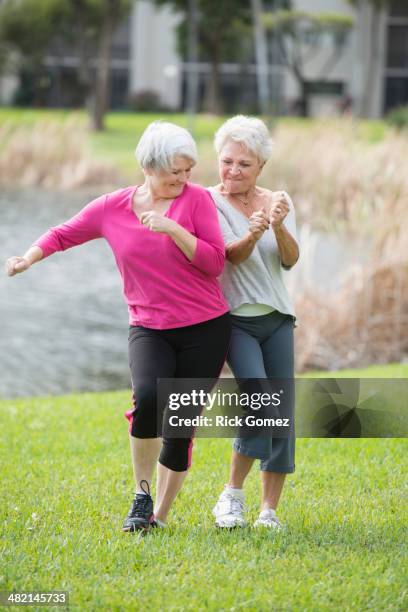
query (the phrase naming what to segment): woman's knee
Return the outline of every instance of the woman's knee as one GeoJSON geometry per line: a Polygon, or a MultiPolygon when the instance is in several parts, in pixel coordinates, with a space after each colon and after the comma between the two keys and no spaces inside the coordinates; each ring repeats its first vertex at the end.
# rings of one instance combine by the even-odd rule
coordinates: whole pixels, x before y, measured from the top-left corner
{"type": "Polygon", "coordinates": [[[179,472],[185,471],[191,466],[192,438],[164,438],[161,453],[159,459],[160,463],[169,469],[179,472]]]}
{"type": "Polygon", "coordinates": [[[157,399],[157,385],[155,380],[146,380],[133,384],[133,398],[134,406],[143,411],[148,410],[149,412],[152,408],[156,409],[157,399]]]}
{"type": "Polygon", "coordinates": [[[272,451],[270,455],[267,459],[261,460],[260,467],[261,471],[284,473],[293,473],[295,470],[295,436],[292,435],[287,438],[276,438],[272,439],[272,451]]]}
{"type": "Polygon", "coordinates": [[[156,381],[145,380],[133,385],[133,412],[130,432],[132,436],[142,438],[153,438],[159,436],[158,427],[159,420],[158,417],[157,391],[156,386],[156,381]]]}

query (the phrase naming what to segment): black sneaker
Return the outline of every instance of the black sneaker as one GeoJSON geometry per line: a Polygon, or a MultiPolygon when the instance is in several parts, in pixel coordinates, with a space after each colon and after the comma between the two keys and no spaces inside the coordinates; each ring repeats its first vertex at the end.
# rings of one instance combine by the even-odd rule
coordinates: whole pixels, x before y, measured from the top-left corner
{"type": "Polygon", "coordinates": [[[140,530],[148,530],[154,524],[153,502],[147,480],[143,480],[139,483],[141,488],[144,493],[135,495],[131,508],[123,524],[122,530],[126,532],[140,530]]]}

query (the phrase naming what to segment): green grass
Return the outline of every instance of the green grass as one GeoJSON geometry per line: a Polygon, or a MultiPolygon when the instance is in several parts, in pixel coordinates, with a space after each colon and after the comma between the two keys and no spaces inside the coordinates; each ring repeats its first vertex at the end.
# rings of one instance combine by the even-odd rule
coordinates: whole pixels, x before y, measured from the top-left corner
{"type": "MultiPolygon", "coordinates": [[[[172,121],[184,127],[189,127],[187,116],[183,114],[171,114],[167,115],[147,113],[110,113],[106,119],[106,131],[91,134],[92,151],[102,159],[108,159],[114,162],[127,174],[134,173],[136,169],[136,162],[133,154],[136,144],[142,133],[149,123],[160,118],[172,121]]],[[[203,116],[198,116],[194,124],[194,135],[198,142],[208,141],[212,139],[216,130],[222,124],[222,118],[203,116]]]]}
{"type": "MultiPolygon", "coordinates": [[[[136,164],[133,153],[137,142],[147,125],[153,121],[159,119],[168,120],[189,128],[187,115],[174,113],[164,114],[119,112],[121,113],[109,113],[106,117],[106,131],[89,133],[89,145],[95,157],[115,164],[129,179],[136,171],[136,164]]],[[[32,109],[0,108],[0,126],[6,122],[9,126],[9,134],[18,126],[33,127],[41,121],[61,121],[74,120],[86,130],[88,123],[88,119],[85,111],[74,111],[47,109],[46,110],[32,109]]],[[[204,115],[198,115],[194,123],[194,131],[195,139],[199,142],[212,140],[216,130],[221,124],[224,118],[204,115]]]]}
{"type": "MultiPolygon", "coordinates": [[[[288,527],[280,534],[248,529],[219,533],[213,526],[210,510],[227,477],[231,440],[196,440],[193,469],[175,505],[166,530],[156,530],[143,539],[119,531],[131,498],[132,479],[123,411],[129,407],[130,392],[122,392],[1,401],[2,516],[1,573],[0,589],[29,590],[69,590],[72,610],[311,610],[407,610],[406,507],[407,487],[402,475],[407,453],[406,439],[378,440],[299,439],[297,445],[297,472],[287,480],[279,514],[288,527]]],[[[249,521],[257,516],[260,485],[256,468],[246,484],[249,521]]],[[[394,376],[398,365],[380,372],[394,376]]]]}
{"type": "Polygon", "coordinates": [[[329,378],[333,377],[338,378],[408,378],[408,363],[393,363],[395,364],[380,365],[376,365],[360,369],[345,369],[337,372],[321,371],[309,372],[301,376],[306,377],[329,378]]]}
{"type": "MultiPolygon", "coordinates": [[[[89,137],[89,144],[94,155],[99,158],[116,164],[128,178],[136,172],[136,166],[133,154],[136,144],[142,132],[150,122],[160,118],[171,121],[190,128],[187,115],[183,113],[151,113],[111,112],[106,117],[106,131],[97,133],[91,133],[89,137]]],[[[21,125],[31,127],[40,121],[49,120],[65,121],[74,118],[86,128],[88,121],[85,111],[75,111],[55,109],[26,109],[4,107],[0,109],[0,126],[6,122],[10,127],[9,133],[16,127],[21,125]]],[[[355,121],[355,136],[363,141],[375,143],[383,139],[389,129],[384,121],[355,121]]],[[[212,141],[216,129],[221,125],[225,118],[207,115],[197,115],[194,124],[194,135],[198,143],[212,141]]],[[[300,130],[313,128],[319,120],[290,117],[271,119],[271,126],[286,125],[300,130]]],[[[324,119],[323,123],[342,126],[338,119],[324,119]]]]}

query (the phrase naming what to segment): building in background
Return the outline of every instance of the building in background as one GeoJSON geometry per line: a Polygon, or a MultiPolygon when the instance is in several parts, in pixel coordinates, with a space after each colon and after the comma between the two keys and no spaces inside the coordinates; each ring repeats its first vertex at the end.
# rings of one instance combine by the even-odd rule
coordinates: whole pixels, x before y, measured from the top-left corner
{"type": "Polygon", "coordinates": [[[408,2],[405,0],[396,0],[392,2],[390,11],[385,15],[385,39],[384,46],[386,51],[384,55],[384,62],[382,76],[382,99],[383,103],[382,110],[386,111],[396,106],[403,104],[408,104],[408,2]]]}
{"type": "MultiPolygon", "coordinates": [[[[324,115],[337,113],[349,105],[355,113],[374,118],[381,117],[392,108],[408,103],[408,5],[406,0],[392,0],[388,9],[376,12],[370,2],[361,1],[356,11],[346,0],[294,0],[294,9],[319,13],[330,12],[348,15],[354,18],[354,25],[338,61],[324,80],[319,77],[319,72],[329,51],[327,44],[307,67],[307,76],[312,88],[311,103],[311,115],[324,115]]],[[[169,8],[157,9],[147,0],[138,0],[132,18],[134,36],[137,41],[132,47],[130,90],[135,94],[146,91],[153,91],[158,94],[163,106],[176,110],[184,108],[184,97],[188,64],[183,63],[175,51],[177,46],[175,30],[179,19],[169,8]]],[[[236,112],[241,109],[251,112],[257,112],[256,69],[253,52],[246,64],[221,64],[222,84],[222,95],[228,112],[236,112]]],[[[270,46],[270,88],[275,108],[278,113],[290,113],[299,94],[295,80],[281,62],[270,46]]],[[[209,64],[202,63],[198,65],[201,94],[210,71],[209,64]]],[[[272,4],[264,0],[265,10],[272,4]]]]}
{"type": "MultiPolygon", "coordinates": [[[[294,0],[292,8],[312,12],[334,12],[354,17],[354,27],[350,32],[344,49],[331,71],[321,79],[320,71],[330,50],[325,45],[307,66],[307,77],[311,93],[311,115],[330,115],[349,109],[358,114],[373,118],[381,117],[392,108],[408,103],[408,5],[406,0],[391,0],[389,9],[376,13],[369,2],[361,1],[355,11],[346,0],[294,0]]],[[[117,29],[112,52],[110,105],[112,109],[133,108],[143,110],[183,110],[185,106],[187,72],[192,68],[199,73],[199,100],[203,100],[210,73],[210,65],[204,62],[191,66],[182,60],[177,51],[176,29],[181,18],[167,6],[159,8],[148,0],[136,0],[131,16],[117,29]]],[[[52,47],[44,62],[46,73],[44,105],[55,107],[77,107],[83,104],[82,92],[78,86],[75,68],[79,60],[68,48],[57,41],[52,47]]],[[[255,55],[253,45],[248,48],[246,62],[221,64],[221,94],[226,112],[259,112],[257,96],[255,55]]],[[[297,99],[299,95],[297,83],[282,63],[274,47],[269,44],[269,64],[272,106],[277,115],[295,112],[297,99]]],[[[24,80],[5,76],[0,82],[0,102],[11,104],[24,86],[24,80]]],[[[265,11],[274,4],[264,0],[265,11]]]]}
{"type": "MultiPolygon", "coordinates": [[[[46,105],[52,107],[79,107],[84,105],[84,94],[81,87],[78,83],[78,66],[80,59],[73,50],[60,40],[56,40],[53,44],[44,60],[48,81],[48,87],[46,101],[46,105]]],[[[126,20],[116,29],[113,42],[110,66],[110,109],[122,109],[126,103],[129,89],[130,55],[132,32],[130,20],[126,20]]],[[[91,62],[95,66],[96,59],[91,62]]]]}

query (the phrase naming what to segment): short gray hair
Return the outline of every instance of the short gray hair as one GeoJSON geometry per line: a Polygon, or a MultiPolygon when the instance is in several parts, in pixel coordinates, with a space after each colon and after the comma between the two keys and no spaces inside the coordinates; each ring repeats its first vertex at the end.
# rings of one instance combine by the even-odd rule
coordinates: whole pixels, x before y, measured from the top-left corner
{"type": "Polygon", "coordinates": [[[266,162],[270,157],[272,150],[272,142],[266,124],[258,118],[241,115],[236,115],[225,122],[218,130],[215,135],[214,144],[217,154],[219,155],[224,146],[228,141],[232,141],[240,143],[257,156],[262,163],[266,162]]]}
{"type": "Polygon", "coordinates": [[[150,169],[156,171],[164,170],[166,171],[170,170],[172,162],[175,157],[180,156],[190,159],[194,165],[197,161],[197,150],[196,145],[190,133],[184,128],[170,122],[160,121],[153,121],[144,131],[139,141],[135,151],[135,156],[143,169],[150,169]]]}

